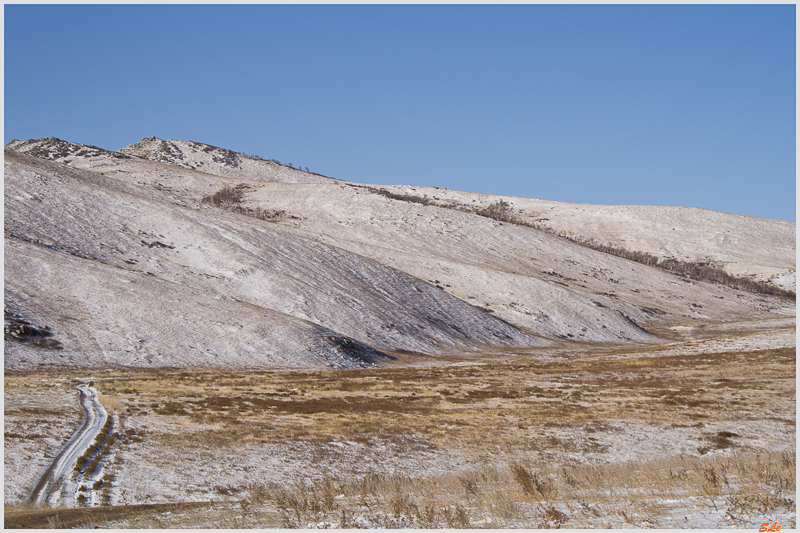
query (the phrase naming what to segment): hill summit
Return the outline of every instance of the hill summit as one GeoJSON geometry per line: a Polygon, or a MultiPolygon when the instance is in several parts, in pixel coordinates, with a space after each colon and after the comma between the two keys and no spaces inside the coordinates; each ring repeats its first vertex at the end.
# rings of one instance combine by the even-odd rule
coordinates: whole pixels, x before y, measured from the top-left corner
{"type": "Polygon", "coordinates": [[[164,140],[153,137],[149,137],[122,149],[118,153],[138,157],[222,176],[263,181],[298,183],[329,183],[337,180],[284,165],[276,160],[265,160],[257,156],[248,156],[242,153],[205,144],[189,141],[164,140]]]}

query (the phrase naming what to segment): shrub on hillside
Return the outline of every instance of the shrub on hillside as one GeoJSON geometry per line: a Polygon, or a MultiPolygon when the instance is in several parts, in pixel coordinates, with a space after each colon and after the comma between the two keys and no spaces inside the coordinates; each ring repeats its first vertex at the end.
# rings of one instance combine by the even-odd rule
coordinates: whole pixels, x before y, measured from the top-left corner
{"type": "Polygon", "coordinates": [[[227,186],[211,195],[202,198],[201,202],[205,204],[221,207],[229,206],[240,202],[243,195],[243,190],[236,188],[231,188],[227,186]]]}

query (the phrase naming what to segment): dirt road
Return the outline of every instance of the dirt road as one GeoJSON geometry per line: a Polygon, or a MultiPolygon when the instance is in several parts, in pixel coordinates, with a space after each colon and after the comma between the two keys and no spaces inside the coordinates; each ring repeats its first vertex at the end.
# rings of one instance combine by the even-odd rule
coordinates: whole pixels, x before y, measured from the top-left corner
{"type": "Polygon", "coordinates": [[[81,425],[71,436],[50,463],[33,490],[29,499],[31,503],[38,504],[45,502],[54,503],[69,479],[70,474],[79,457],[93,441],[106,423],[108,416],[107,412],[98,401],[96,390],[86,384],[82,384],[77,387],[80,393],[80,400],[83,410],[81,425]]]}

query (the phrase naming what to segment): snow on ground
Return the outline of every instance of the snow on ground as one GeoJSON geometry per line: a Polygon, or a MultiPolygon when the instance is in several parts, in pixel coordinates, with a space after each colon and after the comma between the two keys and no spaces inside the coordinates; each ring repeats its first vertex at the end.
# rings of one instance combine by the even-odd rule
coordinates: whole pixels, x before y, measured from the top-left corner
{"type": "Polygon", "coordinates": [[[41,386],[32,384],[28,387],[10,389],[6,386],[4,393],[4,499],[5,504],[26,501],[31,491],[52,458],[80,423],[81,417],[77,391],[63,380],[42,377],[34,379],[47,384],[47,390],[42,390],[41,386]]]}
{"type": "Polygon", "coordinates": [[[117,153],[150,159],[216,175],[249,180],[300,183],[330,183],[338,180],[308,172],[272,161],[267,161],[246,156],[229,150],[191,141],[171,140],[164,140],[153,137],[148,137],[139,142],[121,149],[117,153]]]}
{"type": "MultiPolygon", "coordinates": [[[[38,200],[9,200],[6,212],[6,302],[22,315],[36,312],[39,323],[52,326],[65,348],[61,353],[40,352],[6,358],[6,365],[24,366],[23,359],[57,356],[60,364],[79,364],[67,354],[87,356],[93,365],[100,361],[149,366],[167,363],[165,358],[174,358],[175,364],[226,364],[293,367],[335,364],[343,345],[337,338],[348,337],[376,349],[401,349],[435,353],[446,348],[470,348],[473,343],[539,345],[543,342],[427,283],[367,258],[308,239],[282,226],[216,210],[196,210],[131,195],[90,172],[56,167],[44,160],[31,172],[23,161],[6,159],[6,193],[23,198],[22,191],[38,200]],[[306,330],[304,337],[285,335],[283,329],[306,330]],[[217,307],[217,312],[204,320],[210,307],[217,307]]],[[[12,351],[31,351],[11,345],[12,351]]]]}
{"type": "Polygon", "coordinates": [[[793,271],[784,272],[773,275],[766,280],[783,289],[794,291],[796,290],[796,271],[792,270],[793,271]]]}
{"type": "MultiPolygon", "coordinates": [[[[100,262],[312,322],[378,349],[401,349],[435,353],[455,347],[466,349],[464,341],[485,343],[509,337],[524,345],[542,344],[481,312],[485,310],[535,336],[598,342],[655,340],[639,327],[662,321],[720,320],[793,315],[795,306],[717,285],[692,282],[658,270],[587,249],[545,233],[454,210],[391,199],[345,182],[303,183],[270,183],[248,180],[256,175],[241,175],[241,181],[192,169],[202,160],[217,165],[216,173],[238,168],[239,155],[197,143],[145,139],[135,151],[146,157],[190,166],[181,167],[119,152],[108,152],[56,140],[13,142],[8,147],[54,158],[56,165],[19,156],[6,156],[7,226],[14,235],[37,245],[90,258],[100,262]],[[244,206],[288,213],[278,224],[258,221],[197,203],[200,198],[224,186],[245,186],[244,206]],[[397,285],[399,270],[423,281],[397,285]],[[442,308],[435,316],[425,315],[430,308],[442,308]],[[390,268],[380,269],[366,258],[390,268]],[[411,301],[422,296],[419,307],[411,301]]],[[[431,198],[444,204],[460,198],[468,204],[494,201],[495,197],[435,189],[431,198]]],[[[303,181],[301,176],[285,175],[286,180],[303,181]]],[[[399,191],[427,194],[413,187],[399,191]]]]}
{"type": "Polygon", "coordinates": [[[448,190],[439,188],[395,185],[380,187],[396,193],[415,195],[429,198],[437,205],[456,205],[460,207],[483,209],[498,201],[509,202],[513,214],[525,221],[561,234],[625,249],[645,252],[664,258],[675,258],[683,261],[704,262],[721,266],[732,275],[768,279],[773,276],[779,276],[776,285],[795,291],[794,274],[796,267],[796,225],[792,222],[760,218],[689,207],[622,205],[604,205],[582,204],[448,190]]]}
{"type": "Polygon", "coordinates": [[[615,341],[622,337],[643,340],[625,327],[618,329],[625,316],[646,328],[648,323],[673,318],[730,320],[757,312],[794,314],[794,304],[763,300],[717,285],[692,282],[656,269],[596,252],[544,233],[466,213],[387,198],[356,187],[266,184],[246,196],[247,205],[274,209],[280,207],[299,216],[303,221],[285,223],[299,228],[312,238],[315,233],[321,241],[372,258],[435,284],[457,297],[491,310],[505,320],[541,335],[593,341],[615,341]],[[743,304],[747,305],[743,315],[736,309],[743,304]],[[360,205],[359,211],[348,210],[350,205],[360,205]]]}
{"type": "Polygon", "coordinates": [[[327,475],[363,476],[372,472],[391,475],[445,474],[465,468],[469,462],[456,451],[433,448],[411,437],[400,443],[376,439],[368,443],[354,442],[344,439],[322,443],[287,442],[282,444],[242,441],[222,446],[196,438],[185,428],[175,435],[175,443],[169,445],[170,424],[164,424],[155,417],[148,417],[135,423],[146,425],[149,435],[141,445],[119,453],[121,466],[117,474],[118,484],[116,499],[119,503],[139,502],[225,501],[243,496],[248,487],[275,483],[286,486],[321,480],[327,475]]]}
{"type": "Polygon", "coordinates": [[[794,347],[796,343],[796,334],[793,329],[775,331],[759,332],[746,335],[732,335],[728,337],[721,337],[676,343],[669,343],[661,346],[656,350],[649,352],[652,356],[674,356],[692,354],[732,353],[745,351],[768,350],[794,347]]]}

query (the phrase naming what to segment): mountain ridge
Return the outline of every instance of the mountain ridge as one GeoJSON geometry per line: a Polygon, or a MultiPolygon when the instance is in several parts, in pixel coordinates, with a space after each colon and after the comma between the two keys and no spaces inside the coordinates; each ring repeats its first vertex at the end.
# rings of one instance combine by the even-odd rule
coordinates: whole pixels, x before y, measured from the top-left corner
{"type": "Polygon", "coordinates": [[[137,143],[121,148],[117,153],[134,156],[228,177],[298,183],[326,183],[340,181],[322,175],[294,168],[290,165],[284,165],[275,160],[265,160],[255,156],[248,156],[238,152],[194,141],[166,140],[148,136],[137,143]]]}

